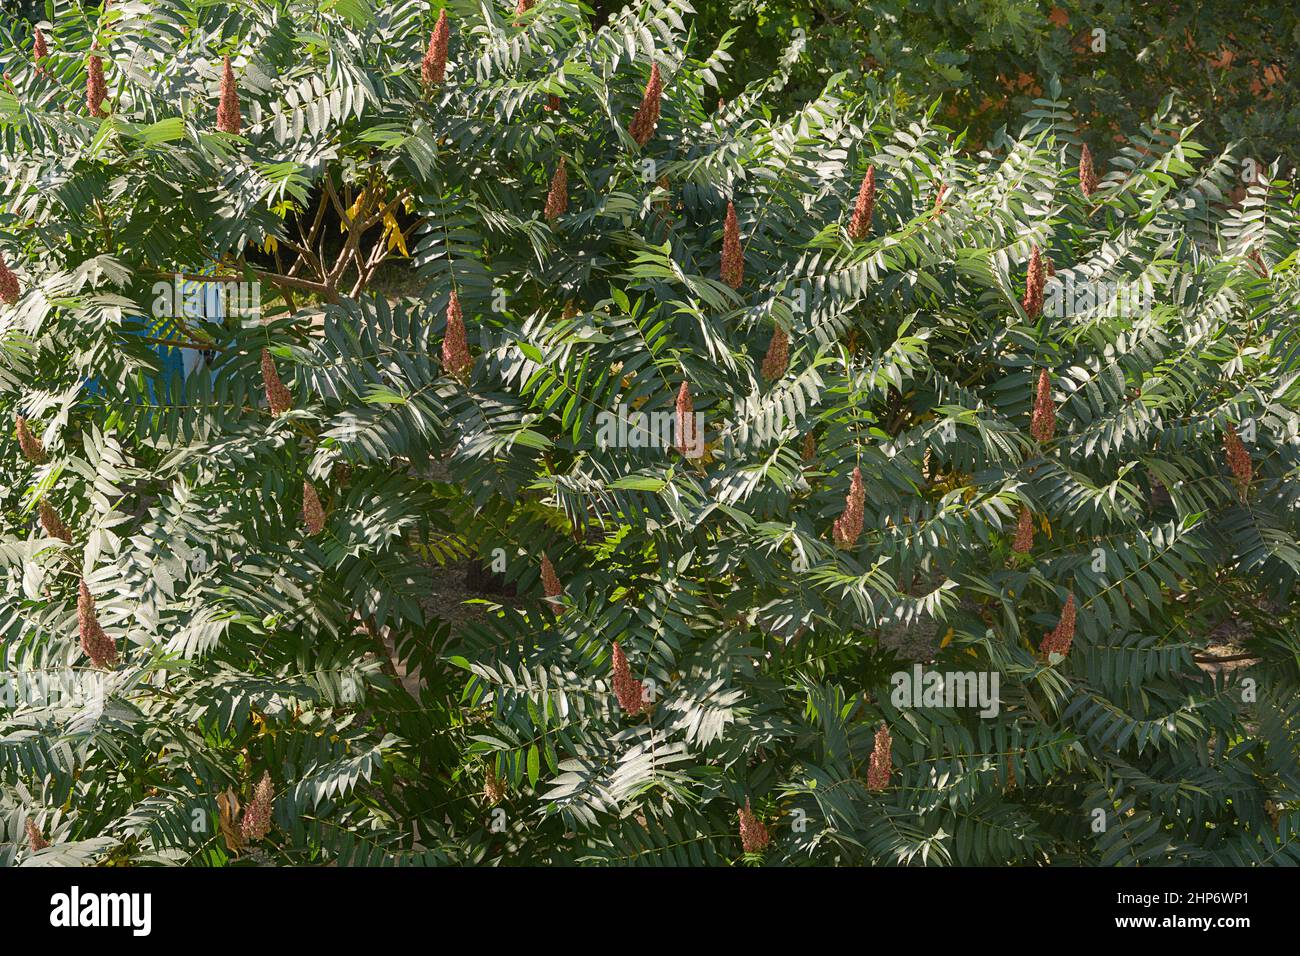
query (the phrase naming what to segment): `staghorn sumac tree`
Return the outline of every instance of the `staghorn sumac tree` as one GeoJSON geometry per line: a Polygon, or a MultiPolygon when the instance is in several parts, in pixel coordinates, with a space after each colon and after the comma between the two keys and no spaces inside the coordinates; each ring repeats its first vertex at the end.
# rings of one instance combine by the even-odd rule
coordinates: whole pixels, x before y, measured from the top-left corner
{"type": "Polygon", "coordinates": [[[1082,131],[1053,89],[1016,135],[997,134],[975,158],[931,115],[898,115],[840,76],[792,111],[769,109],[783,72],[716,106],[731,53],[693,44],[685,0],[638,4],[594,31],[574,4],[468,5],[266,2],[228,9],[195,0],[126,1],[95,18],[57,3],[39,73],[26,36],[14,36],[0,117],[5,168],[0,244],[18,292],[0,311],[0,401],[16,430],[0,440],[0,645],[11,698],[0,709],[0,853],[6,861],[445,863],[1295,863],[1299,385],[1293,188],[1268,174],[1233,202],[1234,163],[1158,120],[1080,179],[1082,131]],[[516,589],[451,624],[429,598],[433,581],[465,557],[493,566],[516,589]],[[204,289],[256,288],[255,307],[193,313],[156,289],[178,273],[204,289]],[[976,676],[997,695],[975,707],[912,681],[915,666],[976,676]],[[103,59],[105,116],[91,117],[87,97],[91,51],[103,59]],[[42,674],[86,692],[31,693],[42,674]],[[406,296],[381,281],[395,262],[407,275],[406,296]]]}

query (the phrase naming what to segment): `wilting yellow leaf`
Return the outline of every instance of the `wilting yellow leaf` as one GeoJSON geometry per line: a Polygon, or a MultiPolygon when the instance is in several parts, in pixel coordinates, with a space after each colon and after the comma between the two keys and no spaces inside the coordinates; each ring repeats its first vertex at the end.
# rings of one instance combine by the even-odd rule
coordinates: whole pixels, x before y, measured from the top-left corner
{"type": "Polygon", "coordinates": [[[387,246],[390,251],[397,247],[401,257],[410,257],[399,223],[391,210],[384,215],[385,237],[387,241],[387,246]]]}
{"type": "Polygon", "coordinates": [[[233,853],[239,853],[245,844],[237,820],[240,808],[239,800],[233,790],[228,789],[217,795],[217,801],[219,813],[219,825],[227,848],[233,853]]]}
{"type": "Polygon", "coordinates": [[[278,248],[278,242],[274,236],[268,234],[265,239],[262,245],[263,251],[269,254],[274,254],[278,248]]]}
{"type": "Polygon", "coordinates": [[[955,635],[955,628],[950,627],[944,635],[940,644],[940,649],[945,648],[953,639],[955,635]]]}
{"type": "MultiPolygon", "coordinates": [[[[358,217],[366,195],[365,189],[358,194],[352,206],[349,209],[347,213],[347,220],[354,223],[358,217]]],[[[340,227],[342,231],[347,231],[347,227],[346,223],[341,222],[340,227]]]]}

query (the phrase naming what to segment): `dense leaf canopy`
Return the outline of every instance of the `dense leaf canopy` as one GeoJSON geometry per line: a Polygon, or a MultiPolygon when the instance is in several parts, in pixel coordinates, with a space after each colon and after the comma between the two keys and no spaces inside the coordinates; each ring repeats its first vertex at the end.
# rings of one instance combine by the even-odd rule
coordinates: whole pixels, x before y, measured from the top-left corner
{"type": "Polygon", "coordinates": [[[932,111],[902,112],[842,74],[793,107],[775,107],[799,55],[719,105],[733,53],[697,42],[687,0],[646,0],[593,31],[582,8],[556,0],[522,10],[451,3],[445,77],[429,82],[436,16],[424,1],[116,2],[101,15],[58,0],[41,61],[15,33],[0,102],[0,249],[19,291],[0,311],[0,406],[26,424],[0,437],[0,650],[10,699],[0,701],[0,862],[326,863],[1255,864],[1298,862],[1300,418],[1296,191],[1271,167],[1242,181],[1241,157],[1208,152],[1162,113],[1096,160],[1097,188],[1080,188],[1081,123],[1050,84],[1014,133],[998,132],[976,153],[932,111]],[[158,282],[205,270],[216,287],[258,288],[257,315],[159,323],[158,282]],[[998,677],[998,708],[898,704],[892,683],[914,666],[998,677]],[[511,586],[449,620],[430,588],[466,557],[494,566],[511,586]],[[682,451],[638,429],[678,419],[689,401],[703,446],[682,451]],[[241,112],[239,134],[216,129],[227,55],[241,112]],[[88,65],[100,56],[105,76],[103,118],[87,109],[88,65]],[[100,693],[33,695],[39,677],[96,684],[100,693]],[[849,231],[868,167],[877,189],[868,225],[849,231]],[[381,266],[409,265],[416,287],[387,295],[381,266]],[[94,621],[115,644],[117,663],[95,667],[94,621]],[[270,832],[256,825],[264,774],[274,790],[270,832]],[[644,96],[656,63],[663,97],[644,96]],[[855,468],[864,491],[854,534],[855,468]],[[30,850],[28,823],[51,845],[30,850]]]}

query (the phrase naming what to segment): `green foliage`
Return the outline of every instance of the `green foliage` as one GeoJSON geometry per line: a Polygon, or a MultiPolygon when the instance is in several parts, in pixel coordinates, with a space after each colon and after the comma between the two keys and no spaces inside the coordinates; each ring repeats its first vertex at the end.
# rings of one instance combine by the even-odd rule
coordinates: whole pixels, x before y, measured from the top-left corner
{"type": "Polygon", "coordinates": [[[793,90],[797,97],[818,89],[828,74],[844,70],[887,96],[910,102],[944,96],[945,122],[985,143],[1004,123],[1011,127],[1056,76],[1090,146],[1106,154],[1136,131],[1169,93],[1175,93],[1173,120],[1183,125],[1199,123],[1198,139],[1216,149],[1243,141],[1241,153],[1268,162],[1280,156],[1292,171],[1300,158],[1294,131],[1300,121],[1300,87],[1292,61],[1300,38],[1300,21],[1295,4],[1287,2],[1132,3],[1127,0],[755,0],[701,1],[696,26],[706,42],[734,29],[737,44],[746,51],[732,84],[768,75],[782,50],[797,39],[803,40],[793,90]]]}
{"type": "Polygon", "coordinates": [[[49,460],[27,461],[11,431],[0,437],[0,641],[6,674],[97,675],[103,698],[0,701],[0,860],[7,862],[446,864],[1269,864],[1295,863],[1300,742],[1295,585],[1300,568],[1300,338],[1296,336],[1298,198],[1274,167],[1236,203],[1237,162],[1199,147],[1166,113],[1128,132],[1132,145],[1098,159],[1103,186],[1085,201],[1077,177],[1080,125],[1058,86],[976,156],[930,114],[895,109],[841,74],[792,109],[776,109],[797,59],[713,108],[734,55],[696,41],[686,0],[648,0],[593,32],[581,7],[545,0],[525,13],[453,3],[447,80],[427,91],[419,69],[434,18],[423,0],[243,3],[237,12],[199,0],[127,1],[87,20],[58,0],[47,75],[10,49],[12,88],[0,93],[4,176],[0,247],[23,293],[0,311],[0,402],[7,420],[24,414],[49,460]],[[158,276],[213,261],[223,276],[261,282],[261,317],[151,327],[158,276]],[[683,380],[705,425],[706,455],[601,441],[602,425],[625,410],[672,413],[683,380]],[[916,659],[931,669],[999,675],[998,711],[894,704],[890,679],[916,659]],[[1020,305],[1032,248],[1051,258],[1058,283],[1149,292],[1149,308],[1114,310],[1109,299],[1034,317],[1020,305]],[[430,598],[432,583],[465,556],[503,564],[518,596],[484,598],[452,625],[430,598]],[[78,643],[77,591],[84,576],[122,662],[96,670],[78,643]],[[276,785],[271,834],[240,846],[238,812],[265,771],[276,785]],[[643,149],[627,133],[654,59],[665,75],[661,120],[643,149]],[[469,376],[445,375],[441,356],[454,288],[475,362],[469,376]],[[630,717],[613,695],[612,644],[619,642],[654,706],[630,717]],[[866,479],[865,530],[851,549],[831,542],[856,466],[866,479]],[[734,291],[718,278],[727,202],[739,215],[746,280],[734,291]],[[222,55],[237,74],[244,133],[215,131],[222,55]],[[110,116],[92,120],[85,107],[86,58],[96,40],[105,58],[110,116]],[[871,234],[854,244],[845,230],[867,165],[879,185],[871,234]],[[1039,370],[1051,371],[1056,436],[1039,444],[1028,433],[1039,370]],[[1079,610],[1072,650],[1048,661],[1036,649],[1072,594],[1079,610]],[[378,291],[379,267],[408,247],[418,294],[389,298],[378,291]],[[736,813],[748,800],[773,837],[762,856],[742,852],[736,813]],[[292,411],[272,416],[262,393],[263,348],[293,395],[292,411]],[[1243,497],[1223,450],[1230,423],[1242,434],[1254,469],[1243,497]],[[882,721],[894,740],[887,787],[869,787],[868,766],[882,721]],[[789,368],[771,383],[758,370],[777,326],[790,334],[789,368]],[[184,378],[154,340],[207,349],[212,361],[184,378]],[[542,212],[560,158],[568,171],[568,212],[547,223],[542,212]],[[313,536],[301,515],[304,480],[319,491],[327,523],[313,536]],[[1029,554],[1010,549],[1022,506],[1039,522],[1029,554]],[[43,498],[71,530],[69,545],[35,524],[43,498]],[[564,588],[556,607],[543,597],[543,555],[564,588]],[[31,819],[52,845],[31,853],[22,834],[31,819]]]}

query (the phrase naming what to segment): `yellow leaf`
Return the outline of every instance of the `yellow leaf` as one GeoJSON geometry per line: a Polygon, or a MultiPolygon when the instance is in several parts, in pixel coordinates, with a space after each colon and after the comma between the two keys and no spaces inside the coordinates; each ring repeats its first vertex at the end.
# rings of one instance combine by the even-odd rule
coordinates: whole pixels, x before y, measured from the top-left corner
{"type": "Polygon", "coordinates": [[[1052,538],[1052,529],[1049,520],[1046,515],[1043,515],[1040,522],[1042,531],[1046,534],[1049,540],[1052,538]]]}
{"type": "MultiPolygon", "coordinates": [[[[359,194],[347,213],[347,222],[355,222],[358,217],[366,195],[365,189],[359,194]]],[[[340,222],[340,230],[346,232],[348,227],[345,222],[340,222]]]]}
{"type": "Polygon", "coordinates": [[[955,635],[955,628],[950,627],[942,638],[940,645],[940,649],[945,648],[953,639],[955,635]]]}
{"type": "Polygon", "coordinates": [[[410,257],[399,223],[391,210],[384,216],[385,236],[387,240],[387,246],[390,251],[396,247],[399,251],[401,257],[410,257]]]}
{"type": "Polygon", "coordinates": [[[262,245],[263,251],[269,254],[274,254],[278,248],[278,242],[274,236],[268,234],[265,239],[262,245]]]}

